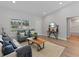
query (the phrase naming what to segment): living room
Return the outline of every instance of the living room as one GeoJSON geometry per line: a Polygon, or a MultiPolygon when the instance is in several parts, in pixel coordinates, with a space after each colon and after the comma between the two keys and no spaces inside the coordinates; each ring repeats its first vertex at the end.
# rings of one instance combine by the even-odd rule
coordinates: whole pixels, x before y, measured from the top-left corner
{"type": "Polygon", "coordinates": [[[0,57],[70,57],[79,56],[78,50],[79,34],[79,21],[75,21],[74,23],[73,22],[74,19],[78,20],[79,16],[78,18],[79,12],[78,13],[79,7],[79,0],[78,2],[76,1],[0,1],[0,51],[0,57]],[[71,22],[74,24],[77,24],[74,26],[76,26],[74,30],[74,27],[69,27],[67,26],[71,26],[69,22],[70,22],[69,19],[73,21],[71,22]],[[5,49],[4,45],[5,46],[8,45],[5,49]],[[71,29],[73,30],[70,30],[71,29]],[[73,46],[75,47],[72,47],[73,46]]]}

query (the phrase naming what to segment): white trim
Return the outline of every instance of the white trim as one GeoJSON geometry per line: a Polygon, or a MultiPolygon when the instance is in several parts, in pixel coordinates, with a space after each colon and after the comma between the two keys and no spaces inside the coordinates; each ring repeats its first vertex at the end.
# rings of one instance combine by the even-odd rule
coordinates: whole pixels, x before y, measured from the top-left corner
{"type": "Polygon", "coordinates": [[[40,35],[44,35],[42,34],[37,34],[40,35]]]}
{"type": "MultiPolygon", "coordinates": [[[[57,37],[62,40],[66,40],[68,39],[61,37],[57,37]]],[[[41,35],[46,36],[48,35],[41,34],[41,35]]]]}
{"type": "Polygon", "coordinates": [[[62,40],[67,40],[67,38],[59,37],[58,38],[62,40]]]}

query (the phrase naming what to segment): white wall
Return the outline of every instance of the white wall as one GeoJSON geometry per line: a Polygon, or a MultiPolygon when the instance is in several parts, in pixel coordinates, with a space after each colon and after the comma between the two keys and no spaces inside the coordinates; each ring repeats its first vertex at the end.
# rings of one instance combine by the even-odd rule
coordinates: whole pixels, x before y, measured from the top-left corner
{"type": "Polygon", "coordinates": [[[38,34],[41,35],[42,33],[42,18],[35,16],[31,16],[29,19],[30,23],[30,27],[35,29],[38,34]]]}
{"type": "Polygon", "coordinates": [[[47,27],[48,29],[48,24],[53,21],[57,23],[59,26],[59,37],[63,39],[64,40],[66,40],[67,34],[67,17],[78,16],[79,16],[79,3],[75,4],[73,4],[71,5],[61,9],[45,17],[44,20],[43,30],[43,34],[46,35],[47,27]]]}
{"type": "Polygon", "coordinates": [[[0,33],[1,31],[1,27],[5,27],[4,28],[6,32],[9,36],[13,36],[16,35],[11,32],[11,27],[10,20],[15,18],[18,19],[16,18],[21,19],[27,19],[28,16],[29,16],[30,27],[35,29],[40,35],[41,33],[41,18],[36,16],[26,15],[28,14],[26,13],[24,13],[13,10],[6,9],[4,8],[0,8],[0,33]]]}

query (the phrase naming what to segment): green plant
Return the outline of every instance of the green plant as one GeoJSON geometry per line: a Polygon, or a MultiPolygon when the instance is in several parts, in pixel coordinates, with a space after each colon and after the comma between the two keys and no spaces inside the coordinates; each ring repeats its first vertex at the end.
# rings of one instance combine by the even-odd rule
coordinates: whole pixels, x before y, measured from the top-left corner
{"type": "Polygon", "coordinates": [[[38,34],[36,32],[33,34],[35,40],[36,39],[37,39],[38,34]]]}

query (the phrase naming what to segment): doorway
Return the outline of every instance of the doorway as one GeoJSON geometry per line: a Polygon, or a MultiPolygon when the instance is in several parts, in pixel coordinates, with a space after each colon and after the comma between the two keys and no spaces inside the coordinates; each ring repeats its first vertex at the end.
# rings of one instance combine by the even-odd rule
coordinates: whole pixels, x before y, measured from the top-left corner
{"type": "Polygon", "coordinates": [[[67,20],[67,38],[69,39],[73,39],[74,41],[75,38],[79,40],[79,17],[77,16],[75,17],[68,17],[67,20]]]}

